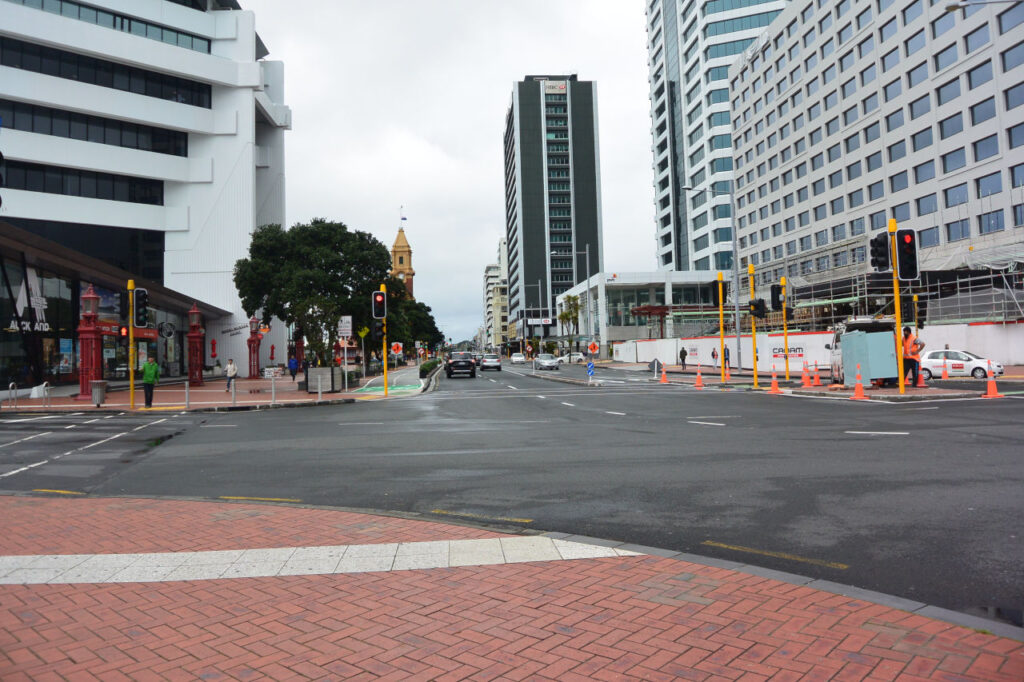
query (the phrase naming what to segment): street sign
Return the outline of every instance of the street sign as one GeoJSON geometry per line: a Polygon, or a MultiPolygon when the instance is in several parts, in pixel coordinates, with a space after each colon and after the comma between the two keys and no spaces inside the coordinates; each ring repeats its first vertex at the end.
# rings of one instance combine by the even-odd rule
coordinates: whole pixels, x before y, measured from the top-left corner
{"type": "Polygon", "coordinates": [[[599,347],[597,343],[595,342],[591,342],[588,347],[589,352],[592,353],[596,353],[599,351],[599,347]]]}
{"type": "Polygon", "coordinates": [[[342,316],[338,323],[338,336],[346,339],[352,336],[352,316],[342,316]]]}
{"type": "Polygon", "coordinates": [[[533,346],[529,344],[526,346],[528,352],[532,352],[533,350],[533,346]]]}
{"type": "Polygon", "coordinates": [[[400,342],[395,342],[391,344],[391,352],[396,355],[401,355],[403,351],[403,344],[400,342]]]}
{"type": "Polygon", "coordinates": [[[369,332],[369,328],[365,326],[359,329],[357,333],[360,338],[365,338],[365,337],[369,332]]]}
{"type": "Polygon", "coordinates": [[[587,372],[588,376],[593,376],[594,374],[594,363],[592,362],[588,362],[587,365],[587,372]]]}

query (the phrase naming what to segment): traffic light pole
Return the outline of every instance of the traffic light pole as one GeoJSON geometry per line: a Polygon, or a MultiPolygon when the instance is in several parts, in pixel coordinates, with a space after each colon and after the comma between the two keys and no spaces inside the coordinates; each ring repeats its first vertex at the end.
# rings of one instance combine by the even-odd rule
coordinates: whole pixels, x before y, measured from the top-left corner
{"type": "Polygon", "coordinates": [[[782,289],[782,308],[783,316],[784,338],[785,377],[787,382],[790,380],[789,352],[788,337],[788,321],[786,277],[782,275],[780,282],[782,289]]]}
{"type": "MultiPolygon", "coordinates": [[[[753,384],[755,389],[759,389],[758,376],[758,361],[756,337],[756,316],[752,314],[750,316],[751,321],[752,333],[753,367],[753,384]]],[[[754,267],[752,263],[748,265],[749,288],[751,301],[755,299],[754,276],[754,267]]]]}
{"type": "Polygon", "coordinates": [[[890,262],[893,266],[892,271],[894,294],[894,305],[896,328],[896,343],[898,370],[899,392],[902,396],[905,392],[905,372],[903,358],[902,326],[901,305],[898,274],[896,265],[897,261],[896,241],[897,223],[895,219],[889,219],[888,228],[890,248],[890,262]]]}
{"type": "Polygon", "coordinates": [[[127,285],[129,305],[128,330],[129,347],[128,352],[129,378],[129,388],[130,410],[135,410],[135,367],[136,363],[135,354],[134,331],[135,316],[134,305],[134,294],[135,284],[133,279],[129,279],[127,285]]]}
{"type": "Polygon", "coordinates": [[[717,274],[719,320],[720,340],[720,348],[719,353],[722,360],[721,367],[721,382],[724,383],[726,379],[726,370],[724,336],[724,313],[723,290],[723,274],[720,270],[717,274]]]}
{"type": "MultiPolygon", "coordinates": [[[[387,337],[386,314],[383,320],[383,338],[382,353],[383,367],[384,389],[384,396],[388,397],[388,348],[387,337]]],[[[380,291],[386,293],[386,285],[382,283],[380,286],[380,291]]]]}

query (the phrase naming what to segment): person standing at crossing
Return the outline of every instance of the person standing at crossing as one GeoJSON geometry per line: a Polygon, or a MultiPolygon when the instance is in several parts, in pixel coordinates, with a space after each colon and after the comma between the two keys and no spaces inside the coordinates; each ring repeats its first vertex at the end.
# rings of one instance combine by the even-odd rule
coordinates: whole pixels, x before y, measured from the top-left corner
{"type": "Polygon", "coordinates": [[[911,386],[917,385],[920,368],[920,351],[924,349],[925,344],[916,337],[909,326],[904,326],[903,330],[902,353],[903,351],[904,373],[909,370],[911,374],[911,386]]]}

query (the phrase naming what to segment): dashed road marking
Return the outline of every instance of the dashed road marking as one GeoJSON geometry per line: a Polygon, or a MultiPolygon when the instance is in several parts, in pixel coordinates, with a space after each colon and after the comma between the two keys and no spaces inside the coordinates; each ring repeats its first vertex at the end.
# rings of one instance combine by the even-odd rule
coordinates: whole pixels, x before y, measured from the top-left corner
{"type": "Polygon", "coordinates": [[[909,435],[909,432],[893,432],[871,431],[845,431],[844,433],[848,434],[857,435],[909,435]]]}
{"type": "Polygon", "coordinates": [[[566,402],[561,402],[561,404],[567,406],[571,407],[575,407],[575,404],[570,403],[566,402]]]}
{"type": "Polygon", "coordinates": [[[606,414],[608,414],[620,416],[624,416],[627,414],[625,413],[613,411],[606,411],[606,414]]]}
{"type": "Polygon", "coordinates": [[[235,424],[205,424],[200,426],[200,428],[233,428],[238,426],[235,424]]]}
{"type": "Polygon", "coordinates": [[[163,419],[155,420],[155,421],[144,424],[132,429],[133,431],[137,431],[152,425],[156,424],[161,423],[168,420],[165,418],[163,419]]]}
{"type": "Polygon", "coordinates": [[[51,432],[43,432],[14,441],[0,445],[0,448],[30,440],[32,439],[50,434],[51,432]]]}
{"type": "Polygon", "coordinates": [[[693,424],[703,425],[720,426],[725,426],[725,423],[708,422],[700,421],[688,420],[688,423],[693,424]]]}

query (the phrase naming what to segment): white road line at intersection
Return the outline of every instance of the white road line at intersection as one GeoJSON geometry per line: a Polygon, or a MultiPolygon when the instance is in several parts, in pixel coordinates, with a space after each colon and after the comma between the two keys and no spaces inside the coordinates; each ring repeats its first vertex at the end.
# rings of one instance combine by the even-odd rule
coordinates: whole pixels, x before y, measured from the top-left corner
{"type": "Polygon", "coordinates": [[[0,445],[0,448],[12,445],[30,440],[39,437],[47,435],[52,432],[43,432],[14,441],[0,445]]]}

